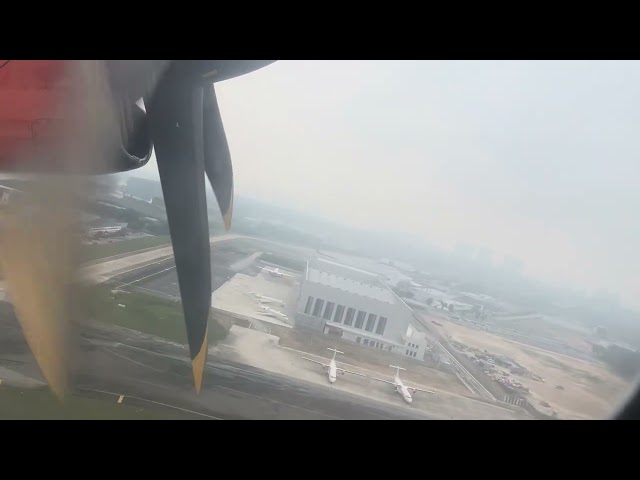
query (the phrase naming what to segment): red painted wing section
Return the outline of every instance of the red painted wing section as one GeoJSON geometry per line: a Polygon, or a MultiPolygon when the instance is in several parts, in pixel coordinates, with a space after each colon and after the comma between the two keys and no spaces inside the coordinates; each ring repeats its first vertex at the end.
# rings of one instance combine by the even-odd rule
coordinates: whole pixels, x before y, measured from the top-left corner
{"type": "Polygon", "coordinates": [[[63,92],[63,80],[66,62],[58,60],[0,60],[0,169],[9,168],[14,169],[20,152],[36,143],[39,136],[47,134],[49,124],[53,120],[63,92]]]}

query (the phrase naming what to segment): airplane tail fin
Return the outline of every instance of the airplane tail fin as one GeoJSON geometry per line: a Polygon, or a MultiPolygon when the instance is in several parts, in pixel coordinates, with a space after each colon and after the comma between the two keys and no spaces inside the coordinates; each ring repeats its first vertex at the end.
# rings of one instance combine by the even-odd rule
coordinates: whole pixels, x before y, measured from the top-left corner
{"type": "Polygon", "coordinates": [[[402,369],[402,371],[406,370],[405,368],[398,366],[392,365],[388,365],[392,368],[395,368],[396,370],[396,376],[399,376],[399,373],[402,369]]]}
{"type": "Polygon", "coordinates": [[[326,348],[329,350],[334,352],[333,356],[334,360],[336,356],[339,352],[339,354],[344,354],[344,352],[336,350],[337,349],[330,348],[326,348]]]}

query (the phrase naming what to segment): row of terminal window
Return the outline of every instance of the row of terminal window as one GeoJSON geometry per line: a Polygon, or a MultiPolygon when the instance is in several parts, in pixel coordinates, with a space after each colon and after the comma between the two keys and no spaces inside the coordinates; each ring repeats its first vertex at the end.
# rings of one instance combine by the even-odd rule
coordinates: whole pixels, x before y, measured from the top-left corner
{"type": "MultiPolygon", "coordinates": [[[[357,337],[356,340],[357,343],[361,343],[364,345],[369,346],[374,348],[383,349],[385,348],[385,346],[382,342],[374,341],[372,338],[371,340],[364,338],[363,340],[361,337],[357,337]]],[[[386,350],[391,351],[392,347],[390,345],[386,350]]]]}
{"type": "MultiPolygon", "coordinates": [[[[412,357],[416,357],[417,353],[417,352],[407,349],[405,353],[407,353],[405,354],[412,357]]],[[[418,347],[418,345],[416,344],[410,343],[406,344],[411,348],[413,349],[417,349],[418,347]]]]}
{"type": "Polygon", "coordinates": [[[373,332],[375,327],[375,333],[379,335],[383,335],[386,327],[387,317],[379,317],[373,313],[369,313],[367,318],[367,312],[362,311],[358,311],[356,317],[356,309],[352,308],[346,308],[341,305],[336,305],[332,302],[326,302],[322,299],[316,299],[314,304],[314,297],[309,296],[307,302],[305,309],[305,314],[310,314],[317,317],[321,317],[327,320],[341,324],[344,316],[344,325],[348,326],[352,326],[355,316],[355,323],[354,327],[360,329],[364,327],[364,331],[373,332]],[[376,327],[376,319],[378,321],[376,327]]]}

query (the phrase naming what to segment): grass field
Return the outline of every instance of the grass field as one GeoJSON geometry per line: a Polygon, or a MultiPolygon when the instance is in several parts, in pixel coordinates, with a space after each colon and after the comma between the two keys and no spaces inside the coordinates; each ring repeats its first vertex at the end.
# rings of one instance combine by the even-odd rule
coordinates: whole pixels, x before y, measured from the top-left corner
{"type": "MultiPolygon", "coordinates": [[[[182,344],[187,344],[186,334],[181,303],[172,301],[149,295],[136,292],[121,292],[113,293],[109,286],[96,286],[88,289],[85,293],[85,302],[89,317],[95,320],[124,327],[158,336],[182,344]]],[[[210,346],[226,336],[227,331],[210,317],[208,333],[210,346]]]]}
{"type": "Polygon", "coordinates": [[[159,235],[132,239],[130,240],[120,240],[109,243],[94,245],[82,245],[80,252],[80,261],[85,262],[98,259],[158,246],[170,243],[170,237],[167,235],[159,235]]]}
{"type": "Polygon", "coordinates": [[[189,419],[194,417],[180,411],[161,407],[142,407],[134,405],[126,405],[126,398],[122,404],[118,404],[116,396],[111,400],[103,399],[86,398],[75,396],[70,396],[62,402],[55,398],[47,388],[35,389],[24,389],[1,386],[0,391],[0,420],[19,419],[26,419],[31,420],[42,419],[61,420],[65,419],[106,420],[136,420],[189,419]]]}

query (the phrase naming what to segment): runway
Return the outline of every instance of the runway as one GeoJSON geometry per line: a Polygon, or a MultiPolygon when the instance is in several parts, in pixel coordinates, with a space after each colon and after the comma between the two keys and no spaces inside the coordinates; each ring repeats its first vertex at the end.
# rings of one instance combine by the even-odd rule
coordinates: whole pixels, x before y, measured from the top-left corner
{"type": "MultiPolygon", "coordinates": [[[[127,288],[177,301],[180,297],[179,285],[173,256],[113,277],[108,282],[114,285],[127,288]]],[[[216,290],[237,272],[232,268],[235,263],[242,263],[251,260],[244,255],[212,245],[211,252],[211,272],[212,292],[216,290]]]]}
{"type": "MultiPolygon", "coordinates": [[[[77,338],[79,346],[73,354],[73,384],[79,391],[112,396],[115,403],[122,396],[125,403],[131,398],[136,403],[147,400],[191,412],[194,418],[282,420],[287,419],[427,419],[423,414],[369,400],[335,389],[305,382],[210,356],[202,390],[199,396],[194,392],[188,353],[183,347],[117,327],[84,326],[77,338]]],[[[38,370],[24,340],[16,320],[7,304],[3,302],[0,309],[0,333],[2,354],[0,365],[33,377],[39,377],[38,370]]]]}

